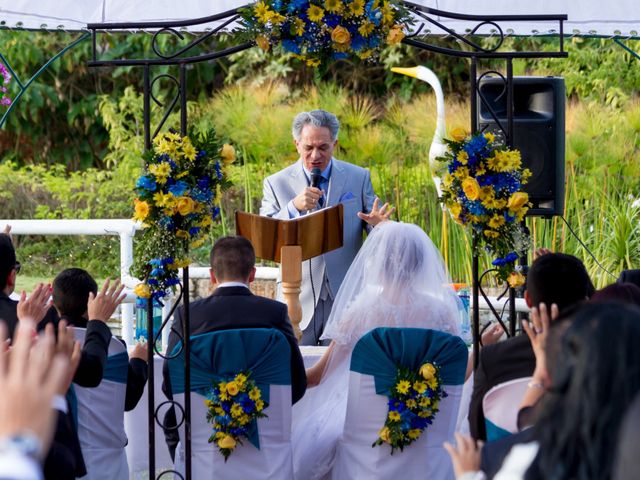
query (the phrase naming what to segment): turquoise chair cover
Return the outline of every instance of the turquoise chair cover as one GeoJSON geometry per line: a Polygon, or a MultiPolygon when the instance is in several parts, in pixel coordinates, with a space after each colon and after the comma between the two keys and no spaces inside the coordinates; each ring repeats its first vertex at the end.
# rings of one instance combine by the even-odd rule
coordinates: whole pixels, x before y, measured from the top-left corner
{"type": "Polygon", "coordinates": [[[127,352],[125,351],[108,357],[107,360],[103,375],[103,380],[113,381],[112,382],[125,384],[127,383],[129,359],[127,352]]]}
{"type": "MultiPolygon", "coordinates": [[[[215,383],[228,380],[241,372],[252,372],[250,377],[261,391],[262,398],[269,403],[269,385],[291,385],[290,346],[282,333],[275,329],[239,329],[218,331],[197,335],[191,337],[191,360],[190,391],[205,395],[215,383]]],[[[185,393],[184,370],[184,348],[177,357],[168,360],[172,391],[175,394],[185,393]]],[[[259,450],[259,437],[255,419],[249,429],[249,440],[259,450]]],[[[179,342],[170,354],[175,355],[181,347],[179,342]]]]}

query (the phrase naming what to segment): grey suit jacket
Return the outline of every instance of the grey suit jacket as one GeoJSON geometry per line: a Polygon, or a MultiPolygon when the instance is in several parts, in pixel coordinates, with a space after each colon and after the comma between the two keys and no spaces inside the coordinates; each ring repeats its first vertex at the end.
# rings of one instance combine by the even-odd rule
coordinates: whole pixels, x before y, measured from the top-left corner
{"type": "MultiPolygon", "coordinates": [[[[356,215],[358,211],[370,212],[375,198],[369,170],[334,158],[329,182],[327,208],[342,202],[344,210],[343,247],[322,255],[331,292],[335,296],[351,263],[355,257],[363,241],[363,232],[367,230],[367,224],[356,215]]],[[[298,159],[296,163],[265,179],[263,185],[263,196],[260,214],[266,216],[282,219],[289,219],[287,204],[308,186],[308,180],[303,170],[302,161],[298,159]]],[[[300,329],[305,329],[309,323],[315,307],[312,296],[308,262],[304,262],[301,298],[303,313],[300,329]]],[[[315,289],[316,304],[319,296],[319,289],[315,289]]],[[[314,278],[314,286],[318,279],[314,278]]],[[[311,262],[318,262],[316,258],[311,262]]]]}

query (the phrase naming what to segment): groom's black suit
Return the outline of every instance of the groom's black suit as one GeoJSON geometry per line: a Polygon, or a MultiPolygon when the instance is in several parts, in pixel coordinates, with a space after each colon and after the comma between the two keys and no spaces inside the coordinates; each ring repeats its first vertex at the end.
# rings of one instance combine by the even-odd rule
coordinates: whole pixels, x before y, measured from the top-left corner
{"type": "MultiPolygon", "coordinates": [[[[304,395],[306,388],[306,375],[303,360],[290,322],[287,313],[287,306],[283,303],[252,294],[248,288],[240,286],[218,287],[211,296],[194,302],[190,304],[190,336],[216,331],[243,328],[274,328],[280,330],[286,338],[290,346],[291,377],[292,385],[292,403],[296,402],[304,395]]],[[[183,308],[177,310],[169,338],[167,351],[171,352],[182,336],[183,308]]],[[[168,398],[172,398],[167,360],[163,367],[163,390],[168,398]]],[[[164,425],[172,425],[169,412],[164,425]]],[[[173,443],[172,439],[166,438],[169,444],[173,443]]]]}

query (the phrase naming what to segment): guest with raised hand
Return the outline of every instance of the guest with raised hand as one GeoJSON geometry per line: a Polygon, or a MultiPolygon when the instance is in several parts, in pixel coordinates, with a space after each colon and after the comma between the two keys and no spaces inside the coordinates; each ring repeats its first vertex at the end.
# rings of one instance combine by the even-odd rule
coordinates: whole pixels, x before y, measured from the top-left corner
{"type": "MultiPolygon", "coordinates": [[[[9,353],[0,351],[0,389],[2,396],[0,403],[0,478],[19,480],[30,480],[43,478],[39,463],[48,451],[55,427],[56,415],[52,407],[54,396],[65,388],[66,380],[73,365],[64,354],[56,353],[53,331],[49,328],[40,339],[36,340],[35,333],[35,321],[26,318],[17,327],[13,347],[9,353]]],[[[6,327],[0,324],[0,344],[6,340],[6,327]]]]}

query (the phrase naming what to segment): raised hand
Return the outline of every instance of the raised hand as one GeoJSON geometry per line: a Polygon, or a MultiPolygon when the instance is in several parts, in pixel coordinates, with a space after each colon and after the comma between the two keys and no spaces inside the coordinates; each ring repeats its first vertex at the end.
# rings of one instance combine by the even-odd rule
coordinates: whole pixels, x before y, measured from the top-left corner
{"type": "Polygon", "coordinates": [[[296,209],[301,212],[314,209],[318,206],[318,200],[322,197],[323,193],[321,189],[313,187],[306,187],[302,192],[293,199],[293,203],[296,209]]]}
{"type": "Polygon", "coordinates": [[[148,347],[147,342],[138,342],[129,356],[131,358],[137,358],[145,361],[146,362],[148,358],[148,347]]]}
{"type": "Polygon", "coordinates": [[[550,313],[545,303],[540,303],[538,307],[532,307],[531,312],[531,323],[523,322],[523,328],[527,334],[531,342],[536,359],[536,365],[532,381],[540,382],[547,386],[549,380],[546,362],[546,353],[545,349],[551,321],[558,317],[559,313],[558,306],[552,303],[550,313]]]}
{"type": "Polygon", "coordinates": [[[483,446],[483,442],[479,441],[477,442],[470,437],[465,436],[459,433],[455,433],[456,443],[456,447],[445,441],[443,446],[450,456],[452,461],[456,478],[460,478],[464,473],[471,472],[475,472],[480,470],[481,450],[483,446]]]}
{"type": "Polygon", "coordinates": [[[110,319],[116,308],[124,299],[126,295],[122,293],[125,285],[120,285],[119,278],[110,287],[110,279],[106,279],[102,287],[96,295],[90,292],[87,307],[89,320],[99,320],[105,322],[110,319]]]}
{"type": "Polygon", "coordinates": [[[497,342],[503,334],[504,330],[500,323],[495,323],[489,327],[482,333],[481,340],[481,345],[485,346],[497,343],[497,342]]]}
{"type": "Polygon", "coordinates": [[[44,317],[51,306],[52,302],[50,298],[51,286],[40,283],[34,289],[31,294],[27,297],[26,292],[22,291],[17,307],[17,316],[20,322],[26,319],[30,319],[36,323],[40,322],[44,317]]]}
{"type": "Polygon", "coordinates": [[[385,203],[381,208],[378,208],[379,204],[379,200],[377,197],[374,201],[371,212],[370,213],[358,212],[357,214],[359,218],[363,220],[370,225],[375,226],[382,222],[387,221],[395,211],[395,207],[390,207],[389,203],[385,203]]]}

